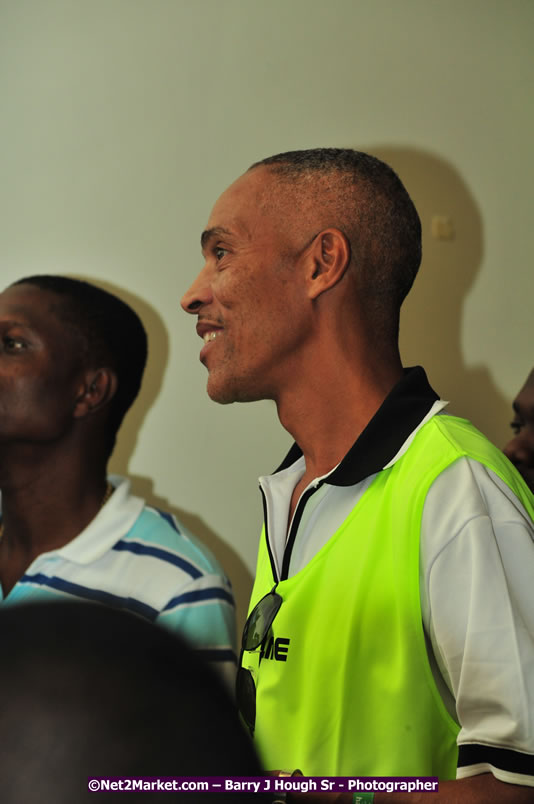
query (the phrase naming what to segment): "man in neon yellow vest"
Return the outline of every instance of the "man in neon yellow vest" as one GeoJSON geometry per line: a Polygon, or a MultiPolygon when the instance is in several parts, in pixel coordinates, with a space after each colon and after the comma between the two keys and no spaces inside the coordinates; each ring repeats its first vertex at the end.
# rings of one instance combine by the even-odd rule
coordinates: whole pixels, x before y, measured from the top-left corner
{"type": "MultiPolygon", "coordinates": [[[[181,303],[186,311],[198,316],[197,331],[204,343],[199,357],[209,371],[207,393],[218,403],[275,399],[280,420],[296,442],[275,474],[260,479],[265,517],[238,681],[238,703],[267,768],[301,769],[306,776],[439,776],[441,784],[432,801],[521,804],[532,800],[534,781],[534,508],[532,494],[508,460],[465,420],[448,415],[421,368],[403,369],[398,352],[399,309],[415,278],[421,260],[421,230],[418,214],[401,181],[387,165],[368,155],[347,149],[317,149],[276,155],[252,166],[217,201],[201,239],[205,265],[181,303]]],[[[378,794],[374,801],[419,802],[421,793],[378,794]]],[[[312,795],[316,802],[352,802],[352,793],[312,795]]]]}

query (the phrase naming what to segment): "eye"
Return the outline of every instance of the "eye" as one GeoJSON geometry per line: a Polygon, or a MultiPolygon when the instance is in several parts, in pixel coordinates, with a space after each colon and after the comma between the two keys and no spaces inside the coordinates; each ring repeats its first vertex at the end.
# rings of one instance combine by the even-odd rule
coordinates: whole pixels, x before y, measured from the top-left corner
{"type": "Polygon", "coordinates": [[[22,338],[16,337],[4,336],[3,343],[5,351],[13,353],[18,353],[23,351],[26,347],[26,343],[22,338]]]}
{"type": "Polygon", "coordinates": [[[218,246],[216,246],[213,251],[216,260],[219,261],[228,253],[228,250],[218,246]]]}
{"type": "Polygon", "coordinates": [[[514,419],[514,420],[510,422],[510,426],[514,434],[514,435],[518,435],[523,427],[523,423],[517,419],[514,419]]]}

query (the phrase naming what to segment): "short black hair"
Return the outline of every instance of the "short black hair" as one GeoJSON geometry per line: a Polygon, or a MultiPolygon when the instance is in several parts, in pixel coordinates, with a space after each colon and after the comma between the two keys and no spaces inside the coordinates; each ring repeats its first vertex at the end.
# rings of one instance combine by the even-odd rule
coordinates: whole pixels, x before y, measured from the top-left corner
{"type": "MultiPolygon", "coordinates": [[[[422,256],[420,219],[412,200],[399,177],[390,166],[373,156],[357,150],[342,148],[317,148],[281,153],[254,163],[249,170],[264,166],[270,168],[277,178],[288,185],[293,193],[319,193],[321,188],[313,185],[314,180],[321,179],[335,198],[332,211],[346,227],[360,284],[370,303],[375,306],[385,330],[397,335],[400,306],[412,286],[420,265],[422,256]]],[[[321,204],[321,195],[316,200],[321,204]]]]}
{"type": "MultiPolygon", "coordinates": [[[[86,603],[44,602],[15,606],[0,611],[0,636],[5,658],[0,668],[0,727],[9,738],[0,758],[3,804],[32,804],[43,801],[65,804],[94,801],[87,790],[88,776],[256,776],[262,770],[230,695],[218,677],[181,638],[132,614],[86,603]]],[[[234,794],[168,792],[169,801],[223,802],[236,800],[234,794]]],[[[142,801],[161,802],[160,792],[144,793],[142,801]]],[[[116,793],[99,793],[96,800],[116,800],[116,793]]],[[[240,794],[239,802],[251,802],[252,794],[240,794]]]]}
{"type": "Polygon", "coordinates": [[[57,295],[59,303],[54,310],[59,319],[69,327],[79,342],[81,362],[96,368],[107,366],[115,371],[117,378],[117,390],[111,402],[108,422],[109,452],[113,449],[117,432],[124,417],[139,392],[147,357],[147,335],[140,318],[129,305],[111,293],[86,281],[65,276],[49,275],[34,275],[17,280],[14,285],[28,284],[57,295]]]}

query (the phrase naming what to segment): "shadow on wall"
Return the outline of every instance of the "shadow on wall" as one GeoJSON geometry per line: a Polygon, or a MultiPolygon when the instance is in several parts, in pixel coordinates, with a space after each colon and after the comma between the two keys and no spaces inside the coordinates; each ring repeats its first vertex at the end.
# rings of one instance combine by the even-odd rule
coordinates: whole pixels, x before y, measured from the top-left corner
{"type": "Polygon", "coordinates": [[[459,174],[449,163],[430,153],[407,148],[369,146],[369,151],[392,166],[407,188],[419,212],[423,230],[423,261],[418,277],[402,309],[400,335],[401,354],[405,365],[423,364],[431,383],[442,397],[451,401],[448,411],[468,418],[501,448],[508,435],[509,402],[498,390],[486,366],[467,367],[462,354],[462,327],[463,305],[480,269],[483,255],[483,225],[476,202],[459,174]],[[432,236],[432,220],[436,215],[451,219],[453,230],[452,239],[437,239],[432,236]]]}
{"type": "Polygon", "coordinates": [[[147,364],[140,393],[133,406],[127,414],[120,430],[115,449],[110,462],[110,472],[129,477],[133,493],[145,499],[149,504],[173,514],[212,551],[232,582],[236,604],[238,629],[245,622],[252,582],[252,577],[248,568],[234,549],[227,544],[196,515],[170,504],[168,500],[155,494],[152,478],[129,474],[128,468],[145,416],[159,395],[168,361],[169,349],[169,339],[166,327],[158,312],[138,296],[111,283],[85,276],[76,276],[90,282],[119,297],[134,309],[142,320],[148,335],[149,351],[147,364]]]}

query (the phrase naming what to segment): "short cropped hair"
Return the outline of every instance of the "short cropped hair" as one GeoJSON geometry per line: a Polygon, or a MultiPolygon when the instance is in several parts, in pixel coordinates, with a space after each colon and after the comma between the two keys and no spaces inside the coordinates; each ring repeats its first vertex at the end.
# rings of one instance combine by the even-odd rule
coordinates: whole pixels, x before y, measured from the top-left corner
{"type": "Polygon", "coordinates": [[[48,275],[35,275],[19,279],[14,285],[28,284],[57,295],[59,304],[53,309],[60,321],[68,326],[79,343],[81,363],[95,368],[107,366],[115,371],[117,378],[117,390],[111,402],[108,422],[109,454],[113,449],[117,432],[125,415],[139,392],[147,357],[147,334],[140,319],[130,306],[116,296],[88,282],[64,276],[48,275]]]}
{"type": "Polygon", "coordinates": [[[262,166],[269,167],[278,180],[287,185],[287,193],[315,195],[316,205],[332,215],[330,224],[346,229],[345,233],[350,240],[353,262],[360,288],[381,319],[386,331],[397,335],[400,306],[412,286],[421,262],[421,225],[418,213],[406,189],[393,169],[377,158],[357,150],[337,148],[319,148],[281,153],[254,163],[249,170],[262,166]]]}

